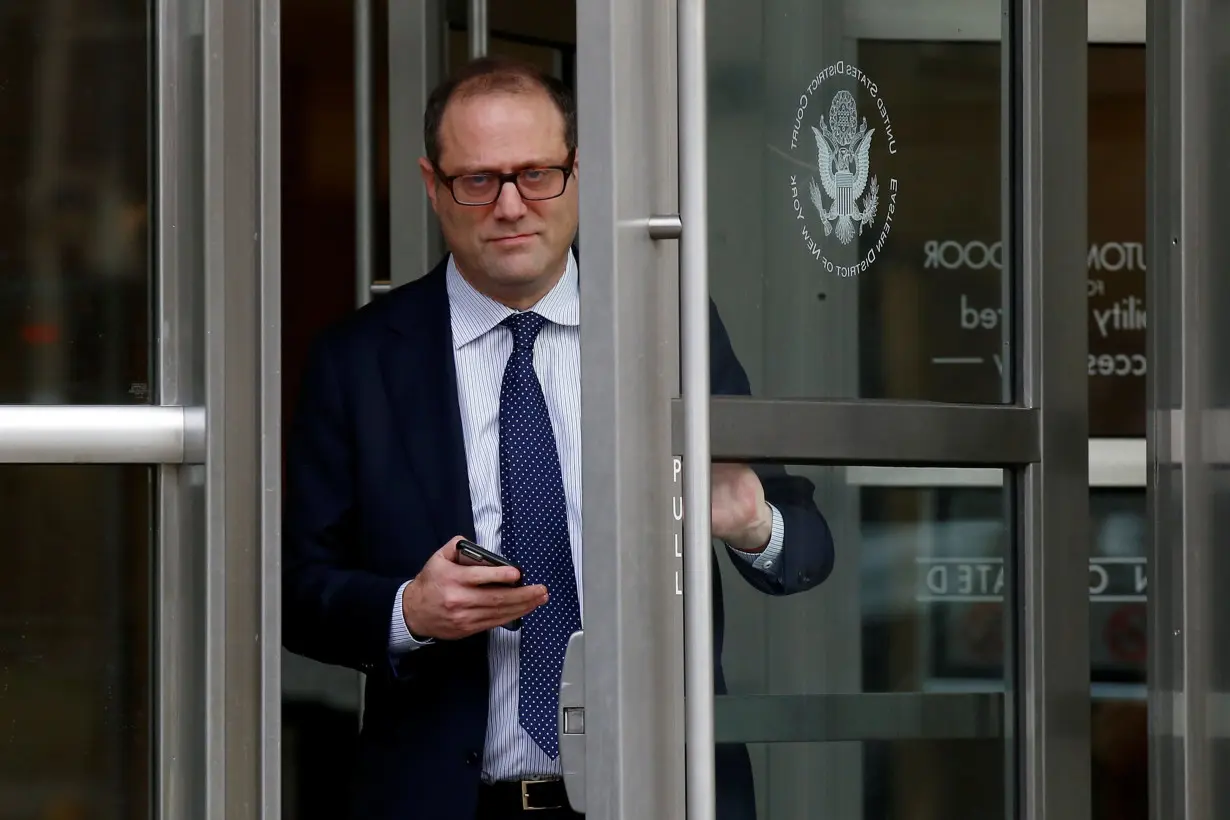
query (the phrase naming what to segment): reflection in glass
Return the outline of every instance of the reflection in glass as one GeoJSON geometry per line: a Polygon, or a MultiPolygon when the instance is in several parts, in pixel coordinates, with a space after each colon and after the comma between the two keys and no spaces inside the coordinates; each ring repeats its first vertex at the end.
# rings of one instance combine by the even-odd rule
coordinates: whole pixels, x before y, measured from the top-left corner
{"type": "MultiPolygon", "coordinates": [[[[1005,346],[1000,168],[1001,50],[997,42],[893,42],[862,39],[842,47],[838,56],[874,81],[877,94],[860,84],[855,98],[859,124],[874,128],[868,160],[871,171],[890,169],[900,192],[890,232],[874,263],[856,276],[839,276],[820,268],[800,227],[821,247],[838,246],[860,258],[879,244],[880,232],[863,232],[849,245],[828,234],[811,200],[812,182],[824,189],[813,128],[831,117],[829,94],[813,92],[799,119],[800,93],[816,71],[816,36],[792,53],[789,38],[775,37],[773,50],[756,55],[766,65],[766,94],[752,87],[755,74],[737,68],[747,46],[715,36],[711,47],[710,197],[712,293],[759,396],[771,397],[856,397],[992,403],[1004,401],[1004,375],[1011,353],[1005,346]],[[878,109],[877,96],[891,115],[893,154],[878,109]],[[797,119],[801,133],[791,148],[797,119]]],[[[1090,48],[1089,358],[1091,429],[1094,436],[1143,436],[1146,307],[1144,289],[1145,115],[1143,46],[1098,46],[1090,48]]],[[[782,27],[800,26],[814,35],[823,28],[783,1],[782,27]]],[[[730,30],[753,24],[732,10],[730,30]]],[[[891,193],[881,189],[879,209],[883,211],[891,193]]]]}
{"type": "MultiPolygon", "coordinates": [[[[749,589],[724,556],[721,563],[727,634],[722,658],[731,697],[718,700],[718,736],[750,739],[760,819],[836,816],[877,820],[906,820],[917,815],[976,820],[1005,816],[1005,659],[1009,651],[1003,605],[1011,549],[1002,476],[990,470],[787,467],[817,484],[816,498],[834,531],[838,557],[833,575],[819,588],[788,598],[771,598],[749,589]]],[[[1146,762],[1144,600],[1147,593],[1145,494],[1142,489],[1092,490],[1090,567],[1094,820],[1135,817],[1123,796],[1144,794],[1146,762]]]]}
{"type": "Polygon", "coordinates": [[[1090,564],[1090,613],[1092,704],[1091,729],[1093,820],[1148,820],[1148,736],[1146,686],[1148,589],[1146,495],[1143,488],[1124,490],[1094,489],[1090,499],[1092,546],[1090,564]]]}
{"type": "Polygon", "coordinates": [[[1012,363],[1004,312],[1001,162],[1001,51],[1000,44],[857,40],[841,29],[842,12],[791,0],[747,4],[724,1],[710,26],[709,196],[711,292],[758,396],[781,398],[870,398],[1002,404],[1012,363]]]}
{"type": "Polygon", "coordinates": [[[151,470],[145,467],[0,466],[0,543],[4,544],[5,566],[0,583],[0,817],[25,820],[63,817],[136,820],[149,816],[151,688],[150,674],[151,470]]]}
{"type": "Polygon", "coordinates": [[[1089,353],[1088,364],[1091,436],[1145,436],[1146,326],[1145,260],[1146,162],[1145,129],[1145,49],[1143,45],[1124,46],[1090,46],[1088,54],[1089,111],[1088,200],[1089,353]]]}
{"type": "Polygon", "coordinates": [[[719,737],[751,730],[796,732],[789,743],[766,743],[762,733],[751,748],[761,820],[802,817],[838,817],[895,820],[924,816],[977,820],[1003,816],[1006,803],[1005,756],[1005,642],[1001,603],[1011,557],[1006,498],[1000,486],[961,488],[926,485],[930,481],[953,485],[963,470],[937,470],[786,467],[816,483],[816,499],[834,532],[838,560],[831,578],[812,591],[777,599],[751,590],[724,557],[721,564],[726,630],[723,663],[731,697],[717,709],[719,737]],[[778,713],[793,703],[799,716],[785,723],[778,713]],[[723,725],[723,718],[741,713],[740,726],[723,725]],[[815,736],[799,737],[798,724],[808,725],[815,736]],[[832,719],[814,719],[832,709],[832,719]]]}
{"type": "MultiPolygon", "coordinates": [[[[1144,44],[1090,46],[1088,54],[1089,114],[1089,252],[1087,260],[1089,288],[1089,419],[1091,436],[1144,437],[1146,402],[1145,206],[1146,202],[1146,80],[1144,44]]],[[[1150,569],[1146,562],[1146,499],[1143,487],[1137,490],[1092,490],[1090,502],[1091,520],[1090,618],[1092,701],[1091,729],[1093,820],[1146,820],[1148,816],[1148,728],[1145,688],[1147,596],[1150,569]]]]}
{"type": "Polygon", "coordinates": [[[903,147],[901,214],[894,227],[892,251],[859,281],[859,363],[864,397],[984,403],[1003,403],[1012,352],[1004,342],[1010,317],[1004,312],[1001,163],[1001,48],[999,43],[920,43],[859,41],[860,63],[878,75],[893,103],[894,117],[903,147]]]}
{"type": "Polygon", "coordinates": [[[45,404],[144,403],[150,401],[148,370],[150,281],[148,239],[149,137],[149,35],[145,0],[45,0],[4,5],[0,15],[0,269],[0,402],[45,404]]]}

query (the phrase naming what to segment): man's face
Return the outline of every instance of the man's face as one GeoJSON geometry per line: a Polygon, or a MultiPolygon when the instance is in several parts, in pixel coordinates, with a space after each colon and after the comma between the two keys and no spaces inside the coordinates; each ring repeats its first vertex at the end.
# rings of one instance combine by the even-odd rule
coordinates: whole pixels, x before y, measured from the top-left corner
{"type": "MultiPolygon", "coordinates": [[[[564,271],[568,249],[576,233],[578,214],[577,185],[570,177],[561,196],[543,200],[525,199],[511,181],[492,191],[495,201],[484,205],[460,204],[425,158],[420,160],[421,173],[444,235],[460,271],[479,291],[517,308],[528,308],[551,288],[564,271]]],[[[456,98],[447,105],[440,127],[439,176],[486,175],[505,174],[531,169],[564,166],[569,160],[562,115],[545,92],[512,93],[501,92],[456,98]]],[[[454,189],[463,203],[476,200],[463,191],[463,180],[456,180],[454,189]]],[[[530,174],[522,179],[533,180],[543,175],[530,174]]]]}

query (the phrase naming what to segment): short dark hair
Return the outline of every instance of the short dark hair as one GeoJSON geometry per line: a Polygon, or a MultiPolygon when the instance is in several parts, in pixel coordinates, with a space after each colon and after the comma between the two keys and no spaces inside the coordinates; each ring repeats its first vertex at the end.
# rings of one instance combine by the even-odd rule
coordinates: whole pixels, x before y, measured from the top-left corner
{"type": "Polygon", "coordinates": [[[565,144],[571,156],[577,145],[577,121],[575,96],[566,84],[530,63],[509,57],[492,55],[472,60],[442,82],[432,92],[425,107],[423,140],[427,158],[437,169],[440,156],[440,127],[447,105],[454,99],[493,93],[523,93],[538,90],[545,92],[563,116],[565,144]]]}

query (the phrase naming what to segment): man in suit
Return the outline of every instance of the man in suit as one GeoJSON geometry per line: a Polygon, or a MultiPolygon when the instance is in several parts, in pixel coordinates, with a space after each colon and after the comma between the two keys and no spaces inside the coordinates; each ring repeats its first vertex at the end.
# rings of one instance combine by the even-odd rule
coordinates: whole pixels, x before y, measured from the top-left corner
{"type": "MultiPolygon", "coordinates": [[[[567,87],[527,65],[490,57],[472,63],[433,92],[425,114],[422,178],[452,253],[425,277],[399,288],[320,336],[310,357],[288,449],[284,536],[284,636],[289,650],[367,673],[366,709],[351,803],[355,820],[500,820],[517,817],[551,820],[572,817],[561,781],[555,718],[563,650],[569,634],[581,627],[581,439],[579,401],[579,265],[572,246],[578,229],[576,106],[567,87]],[[524,573],[520,587],[516,569],[475,565],[456,552],[461,536],[514,560],[524,573]],[[503,628],[520,617],[520,630],[503,628]]],[[[720,464],[712,470],[712,528],[749,584],[772,595],[812,588],[830,574],[834,558],[830,531],[813,502],[811,484],[777,469],[720,464]]],[[[725,820],[754,817],[751,769],[743,746],[718,748],[719,816],[725,820]]],[[[712,337],[712,386],[717,393],[747,394],[749,384],[714,311],[712,337]]],[[[725,691],[720,666],[722,619],[720,585],[715,584],[717,691],[725,691]]]]}

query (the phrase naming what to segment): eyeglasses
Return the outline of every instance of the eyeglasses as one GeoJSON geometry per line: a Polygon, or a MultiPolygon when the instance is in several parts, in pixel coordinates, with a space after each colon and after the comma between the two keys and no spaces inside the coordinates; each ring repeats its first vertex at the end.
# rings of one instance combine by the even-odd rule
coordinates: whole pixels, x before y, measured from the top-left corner
{"type": "Polygon", "coordinates": [[[539,201],[557,198],[564,193],[572,168],[572,153],[565,165],[523,169],[509,173],[488,172],[446,176],[437,172],[437,176],[449,189],[455,201],[463,206],[483,206],[496,202],[507,183],[513,183],[524,200],[539,201]]]}

